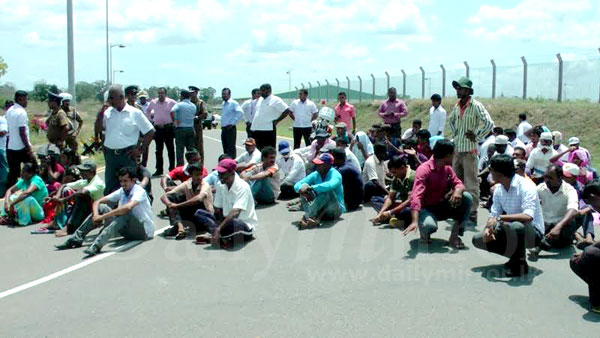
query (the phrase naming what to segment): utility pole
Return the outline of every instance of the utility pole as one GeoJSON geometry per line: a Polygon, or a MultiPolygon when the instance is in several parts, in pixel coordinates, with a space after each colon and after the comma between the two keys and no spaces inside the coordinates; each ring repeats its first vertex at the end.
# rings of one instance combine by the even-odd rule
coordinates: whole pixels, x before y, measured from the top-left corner
{"type": "Polygon", "coordinates": [[[69,91],[73,97],[73,103],[76,103],[75,76],[74,71],[74,48],[73,25],[73,5],[72,0],[67,0],[67,26],[68,48],[68,85],[69,91]]]}

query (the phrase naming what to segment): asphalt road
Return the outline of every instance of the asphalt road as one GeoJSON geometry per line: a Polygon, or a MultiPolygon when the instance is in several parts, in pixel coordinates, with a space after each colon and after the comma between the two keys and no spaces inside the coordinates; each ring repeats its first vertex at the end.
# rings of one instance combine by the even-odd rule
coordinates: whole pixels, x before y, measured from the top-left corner
{"type": "MultiPolygon", "coordinates": [[[[367,220],[375,214],[371,208],[345,214],[336,225],[300,232],[293,224],[302,214],[287,212],[284,201],[276,205],[258,210],[259,224],[254,241],[230,251],[194,245],[192,237],[183,241],[166,240],[160,236],[138,245],[116,240],[104,248],[105,254],[84,261],[82,249],[54,252],[53,245],[64,241],[49,235],[31,235],[32,226],[18,229],[0,228],[0,315],[0,336],[96,337],[131,336],[157,337],[172,336],[238,336],[243,337],[268,336],[414,336],[418,337],[459,336],[496,336],[597,337],[600,318],[587,310],[587,286],[569,270],[568,258],[575,249],[546,253],[536,262],[530,262],[531,272],[526,278],[503,278],[500,267],[507,259],[474,249],[470,243],[473,232],[465,233],[468,250],[457,252],[444,246],[450,230],[444,222],[430,246],[419,244],[417,235],[403,236],[399,230],[374,227],[367,220]]],[[[221,151],[218,130],[205,133],[206,165],[212,170],[221,151]]],[[[158,179],[154,179],[154,211],[162,209],[158,179]]],[[[157,219],[156,230],[168,226],[166,219],[157,219]]],[[[238,143],[242,143],[246,133],[239,132],[238,143]]],[[[480,224],[484,223],[487,213],[481,211],[480,224]]]]}

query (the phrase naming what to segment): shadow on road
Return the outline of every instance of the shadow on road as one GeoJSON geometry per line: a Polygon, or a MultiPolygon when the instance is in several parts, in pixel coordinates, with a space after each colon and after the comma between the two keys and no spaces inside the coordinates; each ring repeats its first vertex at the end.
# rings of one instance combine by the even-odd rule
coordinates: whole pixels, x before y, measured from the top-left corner
{"type": "Polygon", "coordinates": [[[406,255],[403,259],[415,259],[419,253],[429,253],[429,254],[433,253],[440,254],[448,253],[452,250],[446,246],[448,242],[440,239],[432,238],[432,243],[430,244],[424,243],[419,240],[421,239],[414,239],[410,241],[410,248],[406,255]]]}
{"type": "Polygon", "coordinates": [[[583,315],[582,318],[587,321],[592,322],[600,322],[600,314],[595,313],[590,310],[591,309],[591,305],[589,302],[589,298],[588,296],[576,295],[572,295],[568,297],[568,298],[588,312],[583,315]]]}
{"type": "Polygon", "coordinates": [[[535,277],[542,274],[544,271],[534,267],[529,266],[529,273],[523,276],[515,277],[506,277],[505,273],[505,269],[503,264],[494,264],[496,265],[481,266],[472,268],[471,271],[476,272],[481,272],[481,276],[491,282],[496,282],[505,283],[510,286],[516,287],[523,286],[527,286],[532,284],[535,277]]]}

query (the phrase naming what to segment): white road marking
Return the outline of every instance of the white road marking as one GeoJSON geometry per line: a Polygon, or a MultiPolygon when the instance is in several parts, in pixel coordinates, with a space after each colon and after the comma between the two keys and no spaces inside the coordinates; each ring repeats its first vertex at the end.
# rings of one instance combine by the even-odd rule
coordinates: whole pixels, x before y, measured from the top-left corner
{"type": "MultiPolygon", "coordinates": [[[[55,279],[69,273],[80,269],[84,267],[109,257],[116,253],[133,247],[141,243],[143,241],[132,241],[118,247],[112,251],[103,253],[87,259],[84,261],[49,275],[30,282],[13,288],[0,293],[0,299],[1,299],[36,286],[55,279]]],[[[157,236],[170,226],[154,231],[154,236],[157,236]]]]}

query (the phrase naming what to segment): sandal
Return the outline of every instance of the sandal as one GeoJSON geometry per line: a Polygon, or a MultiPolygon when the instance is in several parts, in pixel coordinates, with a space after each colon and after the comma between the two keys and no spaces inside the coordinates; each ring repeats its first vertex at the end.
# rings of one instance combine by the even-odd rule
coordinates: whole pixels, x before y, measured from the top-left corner
{"type": "Polygon", "coordinates": [[[172,226],[161,233],[165,237],[172,237],[176,236],[178,232],[178,228],[176,226],[172,226]]]}
{"type": "Polygon", "coordinates": [[[307,218],[309,219],[302,219],[299,223],[299,228],[302,229],[309,229],[318,227],[321,224],[318,222],[311,218],[307,218]]]}
{"type": "Polygon", "coordinates": [[[204,235],[200,235],[196,236],[195,240],[195,244],[200,245],[208,244],[212,244],[212,236],[211,236],[207,234],[202,234],[204,235]]]}
{"type": "Polygon", "coordinates": [[[175,240],[182,240],[186,238],[187,238],[188,234],[188,228],[184,228],[183,230],[178,231],[175,237],[175,240]]]}
{"type": "Polygon", "coordinates": [[[297,211],[303,211],[303,208],[299,205],[295,205],[297,206],[292,206],[288,208],[288,211],[294,212],[297,211]]]}
{"type": "Polygon", "coordinates": [[[40,227],[40,228],[33,230],[29,233],[34,234],[51,234],[55,232],[57,230],[47,228],[45,227],[40,227]]]}
{"type": "Polygon", "coordinates": [[[300,200],[295,200],[297,201],[292,201],[287,203],[286,206],[289,207],[300,204],[300,200]]]}

